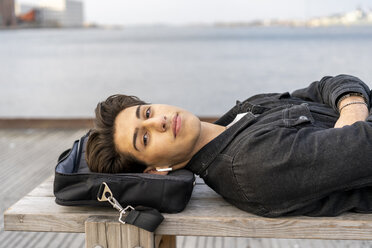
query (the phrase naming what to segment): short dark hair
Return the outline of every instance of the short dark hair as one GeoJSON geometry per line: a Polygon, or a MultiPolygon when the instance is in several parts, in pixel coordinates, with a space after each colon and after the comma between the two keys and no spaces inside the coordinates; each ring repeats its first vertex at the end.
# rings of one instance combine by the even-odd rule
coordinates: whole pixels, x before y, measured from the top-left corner
{"type": "Polygon", "coordinates": [[[129,107],[146,104],[145,102],[134,96],[129,96],[120,94],[116,94],[109,97],[104,101],[97,104],[95,111],[96,118],[95,119],[95,126],[90,132],[86,147],[86,161],[91,171],[103,173],[140,173],[147,167],[145,163],[137,159],[132,155],[128,153],[118,151],[114,143],[115,123],[116,118],[121,111],[129,107]]]}

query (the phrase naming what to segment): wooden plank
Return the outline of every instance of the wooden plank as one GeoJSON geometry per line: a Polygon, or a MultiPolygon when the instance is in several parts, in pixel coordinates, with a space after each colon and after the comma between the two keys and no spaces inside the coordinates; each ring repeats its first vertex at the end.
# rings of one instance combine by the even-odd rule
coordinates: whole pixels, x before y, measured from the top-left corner
{"type": "Polygon", "coordinates": [[[131,247],[154,248],[154,234],[134,226],[127,224],[122,224],[118,222],[117,218],[104,216],[90,216],[85,223],[86,241],[86,247],[92,248],[98,245],[102,247],[118,247],[116,248],[125,247],[131,247]]]}
{"type": "Polygon", "coordinates": [[[176,236],[168,235],[163,235],[160,242],[159,247],[160,248],[176,248],[176,236]]]}
{"type": "Polygon", "coordinates": [[[98,246],[98,245],[102,247],[107,247],[106,232],[106,227],[105,222],[103,222],[100,218],[94,217],[89,217],[85,223],[86,244],[86,248],[92,248],[98,246]]]}
{"type": "Polygon", "coordinates": [[[292,218],[280,218],[274,219],[257,217],[245,218],[208,218],[203,219],[197,218],[190,218],[187,220],[178,219],[177,221],[172,221],[167,217],[165,223],[160,226],[155,233],[160,234],[188,235],[195,236],[201,235],[206,236],[225,236],[246,237],[269,238],[298,238],[321,239],[372,239],[370,234],[372,230],[371,221],[354,220],[352,221],[342,221],[338,219],[326,218],[308,218],[304,217],[292,218]]]}
{"type": "Polygon", "coordinates": [[[31,191],[31,192],[27,194],[27,196],[42,197],[54,197],[53,189],[54,179],[54,175],[50,177],[36,188],[31,191]]]}
{"type": "MultiPolygon", "coordinates": [[[[0,247],[77,247],[81,248],[84,241],[84,234],[55,233],[11,232],[5,232],[3,228],[4,221],[3,216],[4,211],[38,185],[53,173],[54,166],[57,158],[60,153],[71,145],[73,140],[80,137],[80,134],[85,133],[85,130],[60,130],[52,129],[48,130],[42,129],[37,130],[33,129],[0,129],[0,165],[2,172],[0,175],[0,185],[2,189],[0,192],[0,247]],[[9,243],[3,241],[8,239],[9,243]]],[[[50,192],[53,192],[51,187],[50,192]]]]}
{"type": "MultiPolygon", "coordinates": [[[[222,199],[208,187],[202,184],[198,184],[188,205],[183,212],[176,214],[164,214],[165,219],[161,226],[156,230],[156,234],[163,235],[230,236],[234,237],[306,238],[333,239],[372,239],[372,214],[365,214],[347,213],[337,217],[323,217],[313,218],[304,216],[280,218],[264,218],[239,210],[222,199]]],[[[50,191],[53,178],[51,177],[37,188],[5,212],[5,230],[71,232],[85,232],[84,222],[90,215],[101,215],[117,217],[118,213],[112,208],[72,207],[59,206],[54,202],[55,198],[50,191]]],[[[129,228],[126,232],[132,232],[129,228]]]]}
{"type": "Polygon", "coordinates": [[[2,183],[2,190],[0,193],[0,199],[9,199],[10,197],[18,199],[39,184],[44,179],[52,174],[58,155],[66,148],[72,144],[72,140],[78,138],[80,133],[85,133],[85,130],[71,130],[67,131],[55,130],[44,130],[36,132],[35,130],[25,130],[16,132],[13,130],[9,130],[9,133],[0,129],[0,135],[1,139],[0,146],[1,150],[5,150],[6,157],[1,161],[3,172],[0,176],[0,180],[2,183]],[[13,138],[13,133],[22,133],[17,137],[13,138]],[[9,140],[6,142],[3,140],[9,140]]]}
{"type": "Polygon", "coordinates": [[[43,118],[0,118],[0,128],[4,129],[7,128],[64,128],[74,129],[79,128],[86,128],[88,129],[93,127],[93,118],[55,118],[51,119],[43,118]]]}
{"type": "MultiPolygon", "coordinates": [[[[165,219],[156,231],[156,234],[167,235],[224,236],[240,237],[283,238],[308,238],[331,239],[372,239],[372,214],[365,214],[347,213],[337,217],[322,217],[314,218],[302,216],[298,217],[274,218],[264,218],[247,213],[232,206],[220,199],[221,204],[213,203],[209,200],[199,199],[191,202],[183,212],[176,214],[164,214],[165,219]]],[[[115,209],[103,208],[73,207],[56,206],[53,197],[25,197],[6,212],[4,221],[5,225],[5,230],[36,231],[69,232],[84,232],[84,222],[91,215],[119,216],[115,209]]]]}
{"type": "Polygon", "coordinates": [[[163,235],[154,235],[154,241],[155,245],[154,246],[155,248],[159,248],[159,245],[161,242],[163,235]]]}
{"type": "Polygon", "coordinates": [[[150,232],[140,228],[138,228],[139,230],[139,239],[140,245],[138,245],[142,248],[154,248],[154,234],[150,232]]]}
{"type": "Polygon", "coordinates": [[[154,234],[145,230],[139,228],[135,226],[127,224],[122,224],[118,222],[117,218],[104,216],[90,216],[85,223],[86,241],[86,247],[92,248],[98,245],[101,247],[118,247],[116,248],[124,247],[122,248],[131,247],[154,248],[154,234]]]}
{"type": "Polygon", "coordinates": [[[117,221],[112,221],[106,222],[106,233],[107,243],[107,247],[124,247],[120,244],[122,244],[121,229],[121,224],[116,220],[117,221]]]}
{"type": "Polygon", "coordinates": [[[84,232],[84,223],[86,219],[93,214],[96,215],[116,216],[118,212],[113,209],[107,208],[79,207],[65,206],[56,205],[54,197],[28,197],[26,196],[6,211],[4,215],[4,226],[6,230],[15,231],[38,231],[61,232],[84,232]]]}
{"type": "Polygon", "coordinates": [[[121,226],[122,232],[122,240],[124,241],[123,243],[123,247],[134,247],[139,246],[140,243],[139,238],[140,240],[139,234],[139,230],[137,227],[130,225],[123,225],[125,226],[121,226]]]}

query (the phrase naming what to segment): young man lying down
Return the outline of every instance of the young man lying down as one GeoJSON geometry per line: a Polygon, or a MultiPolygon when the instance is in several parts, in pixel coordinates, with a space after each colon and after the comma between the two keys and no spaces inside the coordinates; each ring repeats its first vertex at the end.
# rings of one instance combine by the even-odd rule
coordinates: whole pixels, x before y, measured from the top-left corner
{"type": "Polygon", "coordinates": [[[277,93],[256,95],[238,103],[214,123],[202,122],[193,114],[181,108],[160,104],[148,104],[136,97],[123,95],[113,95],[97,105],[96,112],[95,126],[91,133],[87,144],[86,157],[90,169],[95,172],[116,173],[140,172],[165,174],[169,171],[184,168],[190,170],[204,179],[205,183],[231,203],[241,209],[258,215],[271,217],[287,215],[334,216],[346,211],[372,212],[372,118],[369,114],[371,92],[367,85],[354,76],[340,75],[334,77],[326,77],[292,93],[277,93]]]}

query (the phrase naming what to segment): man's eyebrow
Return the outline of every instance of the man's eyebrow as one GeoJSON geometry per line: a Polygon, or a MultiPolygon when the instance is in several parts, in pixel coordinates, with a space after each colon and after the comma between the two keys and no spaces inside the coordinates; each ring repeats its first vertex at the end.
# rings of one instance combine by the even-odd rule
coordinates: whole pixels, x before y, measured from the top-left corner
{"type": "Polygon", "coordinates": [[[133,145],[135,149],[135,150],[139,151],[137,147],[136,146],[136,141],[138,133],[138,128],[135,128],[134,134],[133,137],[133,145]]]}
{"type": "Polygon", "coordinates": [[[140,118],[140,111],[141,105],[138,105],[138,106],[136,110],[136,116],[139,120],[140,118]]]}
{"type": "MultiPolygon", "coordinates": [[[[136,127],[133,135],[133,146],[135,149],[135,150],[139,151],[137,147],[136,146],[136,141],[139,129],[137,128],[136,127]]],[[[140,113],[141,105],[138,105],[136,109],[136,116],[139,120],[140,118],[140,113]]]]}

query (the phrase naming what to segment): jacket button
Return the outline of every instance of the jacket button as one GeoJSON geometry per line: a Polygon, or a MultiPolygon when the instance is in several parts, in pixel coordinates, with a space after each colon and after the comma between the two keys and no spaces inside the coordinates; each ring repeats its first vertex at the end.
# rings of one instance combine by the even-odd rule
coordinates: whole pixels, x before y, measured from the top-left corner
{"type": "Polygon", "coordinates": [[[301,116],[300,115],[299,120],[307,120],[309,119],[305,116],[301,116]]]}

